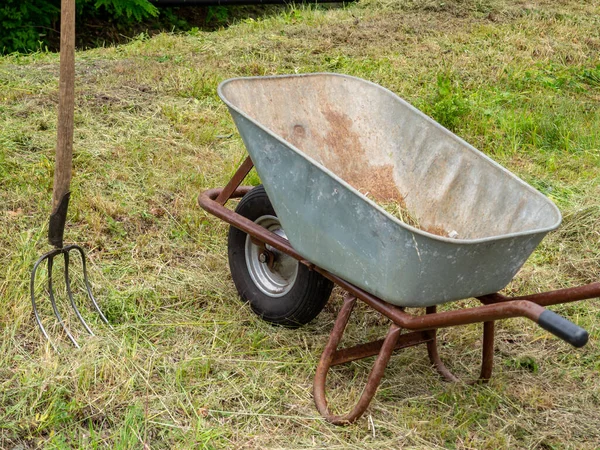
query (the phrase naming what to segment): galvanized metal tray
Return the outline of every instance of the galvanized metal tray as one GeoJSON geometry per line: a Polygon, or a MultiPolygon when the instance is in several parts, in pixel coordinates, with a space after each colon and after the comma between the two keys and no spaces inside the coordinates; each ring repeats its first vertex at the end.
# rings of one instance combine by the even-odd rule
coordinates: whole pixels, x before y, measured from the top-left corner
{"type": "Polygon", "coordinates": [[[292,246],[307,260],[392,304],[409,307],[426,306],[497,292],[508,284],[546,234],[560,225],[561,213],[550,200],[501,166],[385,88],[364,80],[344,75],[320,73],[314,74],[230,79],[219,85],[218,94],[227,105],[292,246]],[[411,226],[388,213],[379,204],[398,202],[418,218],[419,228],[411,226]]]}

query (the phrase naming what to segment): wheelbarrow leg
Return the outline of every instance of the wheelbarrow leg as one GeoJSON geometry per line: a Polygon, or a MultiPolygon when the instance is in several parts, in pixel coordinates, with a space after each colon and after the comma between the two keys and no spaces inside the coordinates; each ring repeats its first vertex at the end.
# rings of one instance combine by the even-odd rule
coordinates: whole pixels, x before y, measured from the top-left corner
{"type": "MultiPolygon", "coordinates": [[[[439,355],[437,348],[437,329],[428,331],[432,334],[432,340],[427,343],[427,349],[429,358],[431,363],[439,374],[447,381],[452,382],[456,382],[460,381],[445,365],[442,361],[439,355]]],[[[437,309],[436,306],[431,306],[426,308],[426,314],[435,314],[437,309]]]]}
{"type": "Polygon", "coordinates": [[[478,381],[482,383],[487,383],[492,375],[494,359],[495,323],[494,321],[489,321],[483,323],[483,333],[482,356],[482,362],[480,376],[478,381]]]}
{"type": "MultiPolygon", "coordinates": [[[[482,359],[480,377],[472,383],[487,383],[491,377],[493,369],[494,337],[494,321],[487,321],[483,323],[482,359]]],[[[461,380],[453,374],[445,365],[439,356],[437,348],[437,330],[431,330],[432,338],[427,344],[428,355],[431,363],[439,374],[446,380],[452,382],[458,382],[461,380]]],[[[436,306],[426,307],[426,314],[432,314],[436,313],[436,306]]]]}
{"type": "Polygon", "coordinates": [[[358,402],[348,414],[342,415],[333,415],[328,408],[325,390],[327,374],[331,366],[351,313],[356,302],[356,298],[352,296],[347,296],[336,320],[328,342],[324,350],[317,368],[314,381],[314,398],[317,409],[326,420],[337,425],[350,424],[359,418],[366,410],[377,390],[388,362],[400,336],[402,330],[397,325],[392,324],[378,354],[377,358],[368,377],[366,385],[358,402]]]}

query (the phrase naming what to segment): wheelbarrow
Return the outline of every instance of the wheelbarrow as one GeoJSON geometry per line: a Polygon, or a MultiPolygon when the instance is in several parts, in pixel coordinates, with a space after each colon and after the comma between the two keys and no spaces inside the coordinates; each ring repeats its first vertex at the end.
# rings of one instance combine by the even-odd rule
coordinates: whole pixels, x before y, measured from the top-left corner
{"type": "Polygon", "coordinates": [[[545,307],[600,296],[600,282],[577,287],[511,298],[499,293],[510,282],[546,234],[559,226],[562,217],[556,206],[542,194],[387,89],[367,81],[345,75],[315,74],[229,79],[220,85],[217,92],[229,109],[249,154],[226,186],[201,193],[198,202],[203,209],[229,223],[228,254],[232,278],[242,300],[248,302],[255,313],[268,322],[291,327],[303,325],[317,316],[328,300],[334,283],[347,292],[313,379],[316,409],[331,423],[350,424],[363,414],[376,392],[393,351],[425,343],[431,363],[446,380],[458,381],[439,358],[436,342],[436,329],[483,322],[481,382],[492,377],[495,320],[524,316],[575,347],[586,345],[588,332],[545,307]],[[360,400],[347,415],[333,415],[328,408],[325,391],[327,373],[332,366],[377,355],[360,400]],[[392,322],[385,339],[342,349],[337,349],[358,298],[392,322]],[[483,305],[437,312],[438,304],[476,297],[483,305]],[[418,222],[402,220],[383,207],[390,202],[403,206],[418,222]],[[254,166],[263,184],[254,188],[240,185],[254,166]],[[224,206],[228,200],[242,197],[234,212],[224,206]],[[408,314],[407,307],[425,308],[424,314],[408,314]]]}

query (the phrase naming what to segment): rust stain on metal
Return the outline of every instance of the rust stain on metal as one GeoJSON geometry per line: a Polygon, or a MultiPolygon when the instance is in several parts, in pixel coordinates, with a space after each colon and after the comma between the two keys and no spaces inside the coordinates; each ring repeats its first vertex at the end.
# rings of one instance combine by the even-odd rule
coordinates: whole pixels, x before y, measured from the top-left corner
{"type": "Polygon", "coordinates": [[[360,135],[355,131],[353,120],[346,114],[327,107],[322,110],[323,115],[327,121],[327,133],[323,140],[323,145],[315,147],[323,164],[359,191],[367,193],[377,201],[393,201],[404,205],[404,198],[397,188],[393,174],[394,167],[390,164],[382,165],[374,165],[370,162],[368,153],[362,145],[360,135]]]}
{"type": "Polygon", "coordinates": [[[293,130],[294,132],[294,136],[303,137],[305,137],[306,133],[306,132],[305,128],[301,125],[295,125],[293,130]]]}
{"type": "Polygon", "coordinates": [[[435,226],[420,227],[423,231],[440,236],[444,236],[446,237],[448,236],[448,232],[442,227],[438,225],[433,225],[435,226]]]}
{"type": "MultiPolygon", "coordinates": [[[[388,210],[383,204],[392,202],[398,205],[401,210],[407,211],[405,198],[398,188],[394,175],[394,166],[390,164],[374,164],[371,160],[369,150],[364,147],[360,133],[356,131],[355,121],[347,113],[335,110],[328,103],[321,106],[320,112],[325,120],[324,135],[313,129],[307,131],[306,127],[300,124],[294,125],[289,133],[282,133],[283,138],[318,161],[356,189],[388,210]]],[[[409,223],[430,233],[442,236],[448,236],[447,230],[439,226],[420,227],[417,221],[409,223]]],[[[397,218],[404,221],[402,217],[397,218]]]]}
{"type": "Polygon", "coordinates": [[[347,114],[333,110],[328,106],[320,111],[327,121],[326,134],[321,135],[313,129],[311,133],[307,133],[306,128],[299,124],[293,126],[292,133],[283,133],[282,137],[317,160],[356,189],[378,202],[396,202],[401,208],[406,209],[404,197],[398,189],[393,174],[394,168],[392,164],[378,165],[373,165],[369,159],[368,153],[362,145],[360,135],[355,131],[352,119],[347,114]]]}

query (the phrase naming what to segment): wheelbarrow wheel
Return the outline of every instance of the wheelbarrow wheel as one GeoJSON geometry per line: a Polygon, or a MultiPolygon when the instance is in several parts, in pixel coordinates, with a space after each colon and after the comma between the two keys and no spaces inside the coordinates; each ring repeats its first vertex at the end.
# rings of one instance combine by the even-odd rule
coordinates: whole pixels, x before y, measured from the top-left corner
{"type": "MultiPolygon", "coordinates": [[[[248,302],[254,312],[264,320],[273,324],[294,328],[308,323],[318,315],[329,298],[334,284],[316,272],[312,271],[295,259],[275,249],[267,244],[260,246],[253,242],[248,234],[230,225],[228,240],[228,255],[230,269],[234,283],[242,300],[248,302]]],[[[235,211],[276,234],[286,237],[265,190],[259,185],[243,197],[235,211]]]]}

